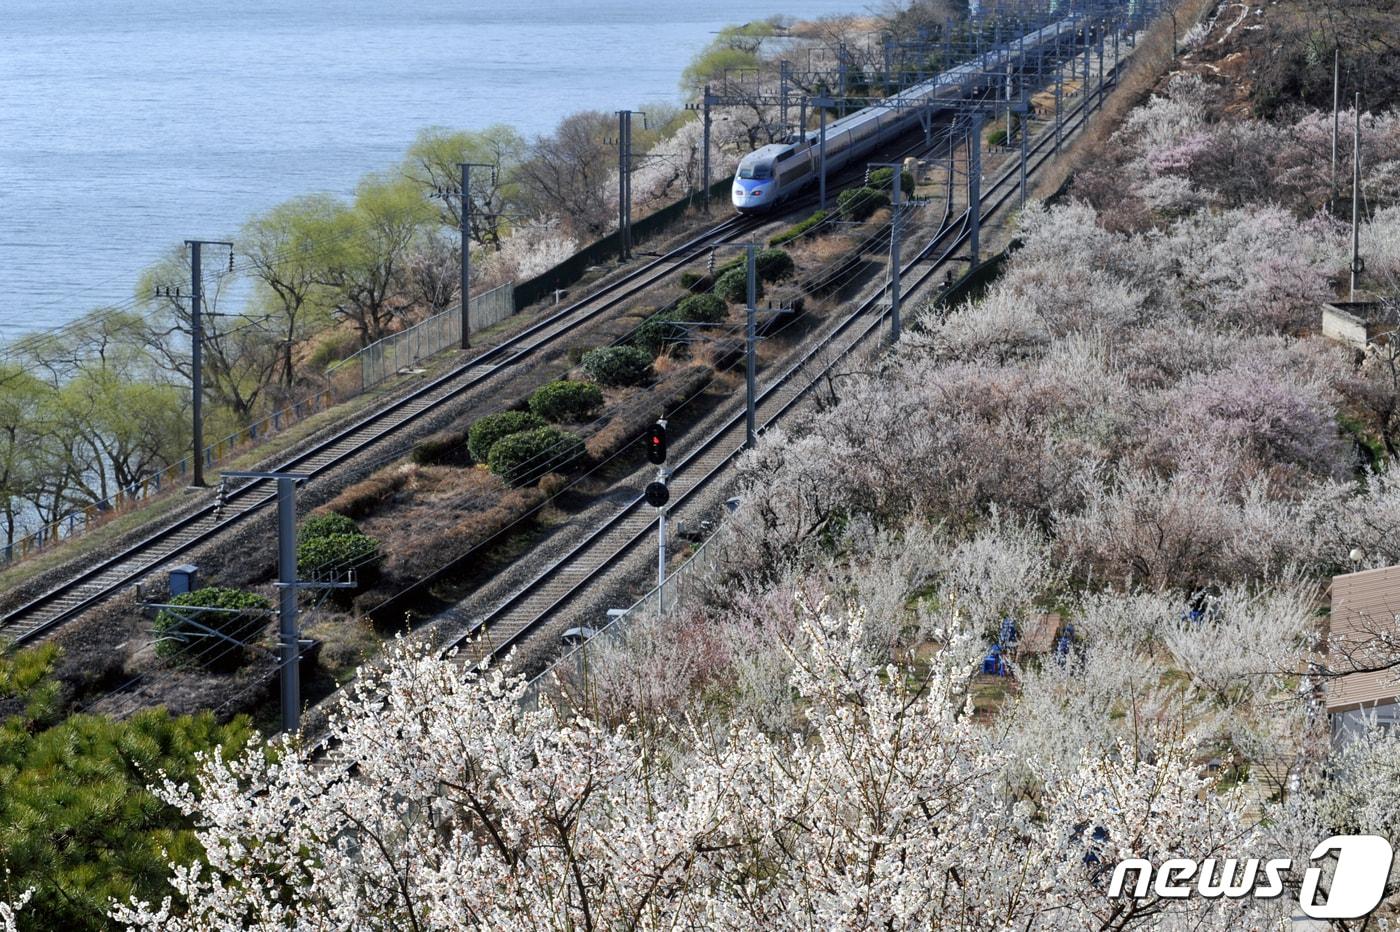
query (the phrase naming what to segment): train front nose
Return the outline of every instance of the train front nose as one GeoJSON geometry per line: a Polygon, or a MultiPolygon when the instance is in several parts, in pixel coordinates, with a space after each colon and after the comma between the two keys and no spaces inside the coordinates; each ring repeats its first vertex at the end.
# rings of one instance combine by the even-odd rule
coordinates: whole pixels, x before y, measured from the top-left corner
{"type": "Polygon", "coordinates": [[[756,182],[736,179],[732,193],[732,202],[736,209],[742,211],[758,209],[766,206],[771,202],[770,182],[756,182]]]}

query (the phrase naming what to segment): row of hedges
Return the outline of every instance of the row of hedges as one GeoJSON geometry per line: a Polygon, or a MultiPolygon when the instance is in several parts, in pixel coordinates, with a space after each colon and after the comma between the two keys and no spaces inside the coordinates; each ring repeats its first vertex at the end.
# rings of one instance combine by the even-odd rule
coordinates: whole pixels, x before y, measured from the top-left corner
{"type": "Polygon", "coordinates": [[[658,312],[643,321],[630,338],[638,348],[652,355],[660,355],[667,347],[682,346],[690,335],[690,330],[684,323],[719,323],[729,316],[729,308],[720,294],[694,294],[670,308],[658,312]]]}
{"type": "Polygon", "coordinates": [[[549,472],[558,472],[568,469],[584,455],[585,444],[576,434],[551,426],[515,433],[501,439],[492,447],[488,459],[488,464],[491,471],[513,485],[520,485],[532,482],[549,472]]]}
{"type": "Polygon", "coordinates": [[[867,220],[877,211],[890,206],[890,197],[884,192],[871,187],[863,187],[844,190],[838,197],[838,212],[845,221],[860,222],[867,220]]]}
{"type": "Polygon", "coordinates": [[[269,600],[255,593],[231,587],[211,586],[171,597],[169,604],[197,609],[217,609],[217,611],[183,611],[162,608],[154,622],[156,656],[167,662],[192,664],[216,671],[233,670],[249,659],[247,648],[238,647],[201,629],[207,628],[240,642],[250,642],[265,628],[271,617],[269,600]]]}
{"type": "Polygon", "coordinates": [[[588,382],[560,380],[542,386],[531,395],[528,403],[531,413],[544,420],[557,423],[582,421],[596,414],[603,404],[603,396],[598,386],[588,382]]]}
{"type": "Polygon", "coordinates": [[[652,374],[652,357],[640,347],[624,345],[601,347],[585,352],[580,360],[580,365],[589,378],[602,385],[616,387],[636,385],[646,380],[652,374]]]}
{"type": "Polygon", "coordinates": [[[362,532],[354,521],[343,515],[332,512],[325,512],[306,520],[298,534],[297,553],[297,568],[299,577],[312,579],[342,576],[353,570],[360,584],[375,573],[382,560],[378,541],[362,532]]]}
{"type": "MultiPolygon", "coordinates": [[[[761,299],[765,290],[763,285],[780,281],[795,273],[795,263],[790,254],[781,249],[770,248],[758,252],[755,258],[755,300],[761,299]]],[[[718,271],[713,292],[730,304],[745,304],[747,300],[747,257],[742,257],[723,266],[718,271]]]]}
{"type": "MultiPolygon", "coordinates": [[[[866,186],[873,189],[883,191],[892,191],[894,173],[894,169],[889,166],[871,171],[866,186]]],[[[902,169],[900,173],[901,183],[901,199],[906,199],[913,194],[915,187],[914,175],[902,169]]]]}
{"type": "Polygon", "coordinates": [[[546,425],[544,420],[531,412],[513,410],[485,416],[473,423],[468,432],[468,448],[472,460],[477,463],[486,463],[492,448],[499,440],[516,433],[537,429],[546,425]]]}
{"type": "Polygon", "coordinates": [[[777,247],[797,239],[824,222],[830,215],[828,211],[818,210],[802,221],[769,239],[768,243],[769,247],[777,247]]]}

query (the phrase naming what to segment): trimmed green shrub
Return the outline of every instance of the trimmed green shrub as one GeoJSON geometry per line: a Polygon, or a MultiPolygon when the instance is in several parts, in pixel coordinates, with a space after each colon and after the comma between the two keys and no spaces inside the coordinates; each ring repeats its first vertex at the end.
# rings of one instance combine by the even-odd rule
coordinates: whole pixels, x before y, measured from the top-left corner
{"type": "Polygon", "coordinates": [[[196,664],[212,670],[228,670],[238,667],[249,659],[247,651],[196,627],[192,622],[241,642],[251,641],[269,622],[270,601],[260,595],[236,588],[211,586],[172,597],[169,604],[194,608],[235,610],[181,612],[170,609],[162,609],[155,618],[154,627],[157,636],[155,646],[156,655],[165,660],[196,664]]]}
{"type": "Polygon", "coordinates": [[[359,533],[347,534],[330,534],[300,542],[297,547],[297,563],[299,575],[310,578],[324,578],[332,576],[341,576],[353,569],[361,583],[378,568],[380,562],[379,543],[375,538],[359,533]]]}
{"type": "Polygon", "coordinates": [[[1005,145],[1009,136],[1004,128],[999,128],[989,132],[986,138],[988,147],[996,147],[1005,145]]]}
{"type": "MultiPolygon", "coordinates": [[[[868,187],[883,191],[892,191],[894,172],[892,168],[886,167],[873,170],[870,174],[868,187]]],[[[913,193],[915,186],[915,180],[911,173],[901,170],[901,193],[902,199],[906,199],[913,193]]]]}
{"type": "Polygon", "coordinates": [[[776,247],[797,239],[825,221],[830,214],[824,210],[819,210],[814,213],[804,220],[771,238],[768,242],[769,247],[776,247]]]}
{"type": "Polygon", "coordinates": [[[795,263],[789,253],[780,249],[767,249],[758,252],[755,258],[755,268],[758,278],[765,282],[776,282],[791,276],[795,270],[795,263]]]}
{"type": "Polygon", "coordinates": [[[723,299],[712,293],[688,296],[681,300],[675,308],[675,320],[711,323],[718,323],[726,318],[728,309],[723,299]]]}
{"type": "Polygon", "coordinates": [[[642,348],[634,346],[608,346],[590,350],[582,356],[581,365],[587,375],[600,384],[610,386],[625,386],[638,384],[651,374],[651,356],[642,348]]]}
{"type": "Polygon", "coordinates": [[[511,484],[526,484],[549,472],[563,471],[583,455],[585,450],[584,442],[575,434],[550,426],[517,433],[501,439],[492,447],[488,462],[490,470],[511,484]]]}
{"type": "Polygon", "coordinates": [[[603,398],[600,388],[592,383],[568,380],[560,380],[540,387],[529,397],[530,410],[537,416],[556,423],[560,422],[584,420],[593,414],[602,406],[603,398]]]}
{"type": "Polygon", "coordinates": [[[681,345],[687,340],[689,329],[675,322],[685,319],[678,314],[678,307],[655,313],[639,325],[632,337],[632,342],[652,356],[658,355],[670,346],[681,345]]]}
{"type": "Polygon", "coordinates": [[[737,269],[741,270],[746,267],[746,255],[742,255],[717,266],[715,270],[714,277],[716,281],[727,273],[737,269]]]}
{"type": "MultiPolygon", "coordinates": [[[[716,281],[714,292],[726,301],[732,304],[745,304],[747,300],[747,272],[745,268],[739,267],[726,272],[716,281]]],[[[755,300],[761,299],[764,292],[762,279],[760,277],[755,283],[755,300]]]]}
{"type": "Polygon", "coordinates": [[[313,538],[326,536],[332,534],[359,534],[359,528],[354,520],[337,512],[331,511],[313,515],[302,522],[298,530],[297,539],[299,543],[313,538]]]}
{"type": "Polygon", "coordinates": [[[866,220],[877,211],[890,205],[890,197],[883,192],[870,188],[863,187],[842,191],[838,198],[838,211],[844,220],[858,222],[866,220]]]}
{"type": "Polygon", "coordinates": [[[468,433],[468,450],[475,463],[487,463],[491,449],[497,441],[512,434],[545,426],[546,421],[534,414],[526,411],[506,411],[499,413],[485,416],[473,423],[468,433]]]}

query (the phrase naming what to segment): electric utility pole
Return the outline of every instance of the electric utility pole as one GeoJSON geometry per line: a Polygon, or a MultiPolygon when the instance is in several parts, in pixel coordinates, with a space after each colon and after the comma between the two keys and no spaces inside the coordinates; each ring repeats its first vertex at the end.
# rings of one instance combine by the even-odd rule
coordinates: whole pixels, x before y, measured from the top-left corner
{"type": "MultiPolygon", "coordinates": [[[[644,113],[639,111],[621,110],[616,112],[618,117],[618,138],[619,206],[618,223],[620,259],[626,261],[631,258],[632,237],[631,232],[631,173],[632,167],[631,118],[634,113],[644,113]]],[[[707,140],[705,161],[708,166],[708,142],[707,140]]]]}
{"type": "Polygon", "coordinates": [[[898,163],[871,163],[871,167],[884,167],[892,169],[891,228],[891,236],[888,280],[891,321],[891,342],[897,342],[901,335],[901,279],[899,230],[902,201],[902,165],[898,163]]]}
{"type": "Polygon", "coordinates": [[[1350,300],[1355,302],[1359,275],[1363,268],[1363,264],[1359,254],[1360,189],[1361,181],[1360,159],[1361,155],[1360,136],[1361,123],[1360,116],[1360,93],[1356,92],[1354,107],[1355,114],[1353,153],[1352,241],[1352,252],[1350,272],[1350,300]]]}
{"type": "Polygon", "coordinates": [[[298,625],[298,588],[296,558],[295,484],[309,477],[303,474],[283,473],[236,472],[223,474],[228,478],[271,479],[276,481],[278,490],[279,648],[281,671],[281,706],[283,731],[291,734],[299,731],[300,698],[300,637],[298,625]]]}
{"type": "Polygon", "coordinates": [[[975,269],[979,261],[980,247],[981,152],[983,120],[981,111],[973,111],[971,118],[971,129],[968,137],[969,157],[968,192],[968,209],[970,213],[970,270],[975,269]]]}
{"type": "Polygon", "coordinates": [[[746,245],[747,290],[746,297],[746,449],[753,449],[756,444],[756,284],[756,257],[758,248],[756,244],[752,243],[746,245]]]}
{"type": "Polygon", "coordinates": [[[708,214],[710,210],[711,168],[711,139],[712,131],[711,108],[713,101],[710,84],[703,86],[703,94],[701,103],[687,103],[685,109],[693,111],[700,111],[702,115],[702,134],[701,179],[703,211],[708,214]]]}
{"type": "Polygon", "coordinates": [[[185,244],[190,247],[191,271],[191,322],[192,344],[191,352],[192,382],[193,452],[191,487],[204,487],[204,454],[202,410],[203,406],[203,373],[202,368],[203,324],[202,247],[208,245],[227,246],[230,251],[230,270],[232,270],[232,243],[223,241],[186,240],[185,244]]]}
{"type": "Polygon", "coordinates": [[[282,731],[294,735],[300,728],[300,662],[302,647],[298,619],[298,594],[301,589],[324,588],[351,588],[356,584],[352,579],[338,582],[302,581],[297,577],[295,488],[297,483],[308,479],[309,475],[287,472],[225,472],[224,477],[276,481],[278,494],[278,566],[279,578],[276,584],[279,594],[279,659],[281,670],[281,697],[282,731]]]}
{"type": "Polygon", "coordinates": [[[1332,120],[1331,155],[1331,166],[1329,196],[1329,211],[1335,213],[1335,203],[1337,192],[1338,153],[1340,90],[1340,50],[1338,46],[1334,51],[1334,86],[1332,120]]]}
{"type": "Polygon", "coordinates": [[[460,286],[461,298],[460,349],[465,350],[470,347],[469,336],[469,302],[471,278],[470,273],[470,255],[471,219],[473,207],[470,182],[472,168],[490,169],[495,174],[497,165],[486,163],[460,162],[458,166],[460,171],[460,186],[461,208],[459,212],[460,247],[460,286]]]}

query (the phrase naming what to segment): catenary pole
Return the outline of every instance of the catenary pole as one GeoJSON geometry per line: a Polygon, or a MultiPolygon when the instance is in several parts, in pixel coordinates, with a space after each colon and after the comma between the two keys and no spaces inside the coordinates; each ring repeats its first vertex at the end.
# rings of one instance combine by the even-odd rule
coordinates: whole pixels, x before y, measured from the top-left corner
{"type": "Polygon", "coordinates": [[[185,240],[186,245],[190,248],[191,272],[191,330],[192,434],[192,464],[191,487],[204,487],[206,483],[204,473],[203,410],[203,364],[202,360],[204,339],[203,317],[202,258],[202,247],[209,245],[224,246],[230,248],[230,270],[232,266],[232,243],[225,241],[185,240]]]}
{"type": "Polygon", "coordinates": [[[703,199],[704,209],[707,214],[710,210],[711,188],[712,184],[711,175],[711,135],[712,131],[711,116],[711,86],[707,83],[704,87],[703,110],[703,142],[704,150],[702,158],[703,192],[703,199]]]}
{"type": "Polygon", "coordinates": [[[203,315],[202,302],[202,276],[201,263],[202,241],[187,241],[191,251],[191,274],[192,388],[193,454],[192,486],[201,487],[205,485],[204,471],[202,347],[204,342],[202,322],[203,315]]]}
{"type": "Polygon", "coordinates": [[[975,268],[978,264],[980,256],[980,195],[981,173],[981,151],[983,119],[981,111],[974,111],[968,141],[970,156],[968,180],[968,209],[970,213],[970,268],[975,268]]]}
{"type": "Polygon", "coordinates": [[[749,243],[746,248],[747,287],[746,302],[746,449],[753,449],[756,444],[756,267],[757,244],[749,243]]]}
{"type": "Polygon", "coordinates": [[[1352,244],[1352,252],[1350,274],[1350,300],[1355,302],[1359,275],[1362,267],[1359,249],[1360,190],[1361,180],[1360,160],[1361,156],[1360,134],[1361,130],[1360,107],[1360,93],[1356,92],[1354,106],[1355,114],[1353,150],[1352,244]]]}
{"type": "Polygon", "coordinates": [[[1332,117],[1331,156],[1331,168],[1329,194],[1329,207],[1335,214],[1335,202],[1337,190],[1337,178],[1339,147],[1340,67],[1340,50],[1338,46],[1334,51],[1334,87],[1332,117]]]}

